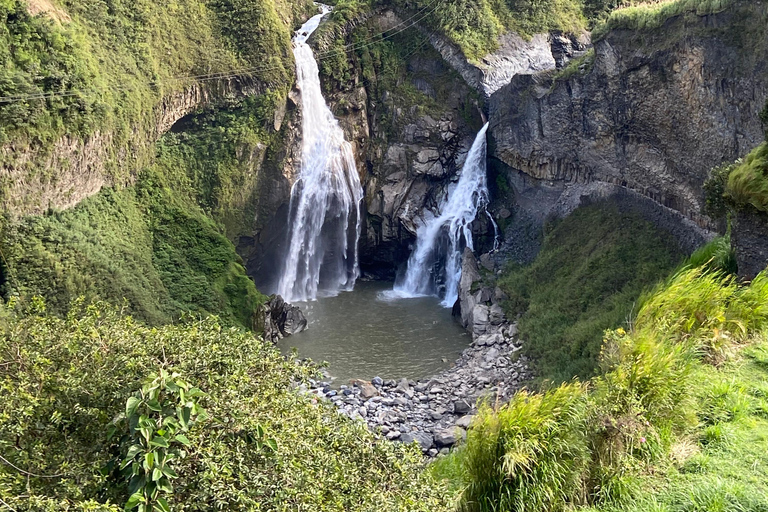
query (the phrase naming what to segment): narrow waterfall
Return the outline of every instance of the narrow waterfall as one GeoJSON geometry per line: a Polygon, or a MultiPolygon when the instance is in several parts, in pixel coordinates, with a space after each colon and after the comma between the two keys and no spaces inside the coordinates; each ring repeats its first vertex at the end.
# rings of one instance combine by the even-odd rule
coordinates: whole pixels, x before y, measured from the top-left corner
{"type": "Polygon", "coordinates": [[[323,12],[311,18],[298,30],[293,38],[298,87],[301,93],[302,115],[302,147],[300,172],[291,192],[289,220],[289,244],[277,292],[288,301],[302,301],[315,299],[318,294],[334,294],[341,290],[351,290],[359,274],[358,247],[362,222],[360,208],[363,193],[350,144],[344,138],[344,133],[328,107],[322,95],[317,64],[311,48],[306,42],[329,9],[322,5],[323,12]]]}
{"type": "Polygon", "coordinates": [[[489,124],[487,122],[478,133],[465,162],[458,183],[449,189],[447,198],[439,209],[439,216],[430,218],[418,229],[416,247],[408,259],[406,275],[395,284],[394,291],[397,296],[408,297],[438,294],[437,284],[439,280],[444,280],[445,288],[442,305],[448,307],[452,307],[458,296],[458,285],[461,273],[462,238],[466,247],[474,250],[471,226],[479,210],[485,207],[489,202],[487,183],[486,158],[486,132],[489,124]]]}

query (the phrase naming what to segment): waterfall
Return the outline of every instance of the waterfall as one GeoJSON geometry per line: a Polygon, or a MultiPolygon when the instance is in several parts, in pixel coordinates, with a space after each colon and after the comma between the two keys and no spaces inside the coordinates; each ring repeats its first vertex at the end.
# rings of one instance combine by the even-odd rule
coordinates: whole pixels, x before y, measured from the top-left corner
{"type": "Polygon", "coordinates": [[[323,12],[311,18],[297,32],[293,39],[297,78],[297,86],[301,93],[302,115],[302,134],[301,167],[297,180],[292,188],[289,209],[289,244],[277,290],[286,301],[302,301],[315,299],[318,294],[334,294],[341,290],[351,290],[359,274],[358,245],[361,229],[361,203],[363,194],[350,143],[344,139],[344,133],[323,98],[320,85],[318,65],[311,48],[306,42],[330,8],[321,6],[323,12]]]}
{"type": "Polygon", "coordinates": [[[405,276],[397,281],[394,288],[395,295],[401,297],[410,297],[437,294],[437,281],[442,278],[445,284],[445,291],[441,304],[446,307],[452,307],[457,298],[459,282],[461,275],[462,238],[466,247],[474,251],[471,226],[479,210],[485,207],[489,201],[487,184],[486,161],[486,132],[489,124],[487,122],[478,133],[465,161],[458,183],[449,189],[447,198],[440,207],[438,216],[429,218],[418,228],[416,246],[409,258],[405,276]]]}

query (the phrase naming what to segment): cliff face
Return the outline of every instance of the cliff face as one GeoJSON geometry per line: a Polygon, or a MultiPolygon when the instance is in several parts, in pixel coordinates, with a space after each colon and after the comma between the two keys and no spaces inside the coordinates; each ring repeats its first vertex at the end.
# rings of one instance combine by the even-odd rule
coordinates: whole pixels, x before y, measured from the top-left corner
{"type": "Polygon", "coordinates": [[[86,137],[66,135],[53,144],[52,148],[43,151],[25,141],[8,143],[0,148],[0,180],[4,185],[0,199],[0,207],[16,214],[40,214],[49,209],[68,209],[107,186],[131,184],[139,172],[152,162],[152,150],[157,140],[182,118],[200,109],[217,104],[263,93],[265,88],[262,84],[247,77],[223,79],[215,82],[200,82],[166,95],[147,116],[152,122],[147,124],[148,132],[138,122],[130,131],[128,140],[116,142],[113,130],[97,131],[86,137]]]}
{"type": "Polygon", "coordinates": [[[764,2],[739,2],[722,13],[703,16],[688,14],[671,18],[660,28],[650,31],[614,30],[594,45],[594,56],[587,56],[578,68],[575,63],[567,71],[530,76],[518,76],[492,96],[489,102],[493,156],[513,169],[542,180],[576,183],[604,182],[628,188],[681,213],[704,227],[712,224],[702,213],[703,196],[702,185],[712,166],[743,156],[764,138],[758,115],[768,95],[768,10],[764,2]]]}
{"type": "MultiPolygon", "coordinates": [[[[442,57],[430,44],[430,34],[413,27],[392,39],[361,51],[348,53],[341,70],[320,64],[326,100],[339,121],[354,149],[365,194],[365,223],[361,243],[361,263],[364,271],[380,277],[394,277],[396,266],[406,260],[417,229],[425,216],[434,213],[449,184],[457,179],[475,135],[483,123],[482,99],[442,57]]],[[[360,22],[350,24],[341,31],[348,43],[367,34],[381,33],[403,22],[393,11],[385,9],[365,16],[360,22]]],[[[321,27],[315,41],[317,54],[330,51],[335,38],[326,37],[321,27]]],[[[481,232],[487,226],[479,226],[481,232]]]]}

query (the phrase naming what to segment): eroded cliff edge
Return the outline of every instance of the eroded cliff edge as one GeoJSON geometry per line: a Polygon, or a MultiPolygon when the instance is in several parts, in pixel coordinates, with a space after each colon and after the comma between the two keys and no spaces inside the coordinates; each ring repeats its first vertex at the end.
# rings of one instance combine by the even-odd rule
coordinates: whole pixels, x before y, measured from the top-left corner
{"type": "Polygon", "coordinates": [[[714,228],[713,222],[702,213],[704,195],[702,186],[712,166],[741,157],[762,141],[763,133],[758,116],[768,94],[768,5],[763,2],[737,2],[723,12],[700,16],[691,12],[668,19],[661,27],[651,30],[614,30],[594,43],[594,52],[562,71],[518,76],[490,97],[489,106],[493,157],[502,165],[549,183],[607,183],[630,189],[680,213],[705,228],[714,228]]]}

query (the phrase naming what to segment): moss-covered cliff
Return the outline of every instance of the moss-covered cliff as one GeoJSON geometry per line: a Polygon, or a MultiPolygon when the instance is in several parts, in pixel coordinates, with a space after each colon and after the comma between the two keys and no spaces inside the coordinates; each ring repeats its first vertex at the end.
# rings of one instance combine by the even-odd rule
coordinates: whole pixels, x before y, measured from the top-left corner
{"type": "Polygon", "coordinates": [[[5,217],[2,223],[0,289],[5,297],[44,295],[53,311],[65,312],[71,299],[81,295],[121,303],[125,298],[129,311],[149,323],[166,323],[184,312],[213,313],[246,327],[254,326],[254,313],[263,298],[247,275],[233,243],[252,233],[258,223],[262,197],[275,187],[262,178],[279,167],[282,146],[292,113],[286,113],[286,98],[293,81],[290,30],[309,9],[306,2],[236,1],[185,2],[163,5],[147,2],[132,5],[73,2],[60,5],[10,2],[5,8],[5,96],[25,94],[24,99],[0,104],[3,131],[2,166],[5,217]],[[207,75],[196,79],[176,80],[176,76],[207,75]],[[45,99],[28,99],[36,93],[45,99]]]}

